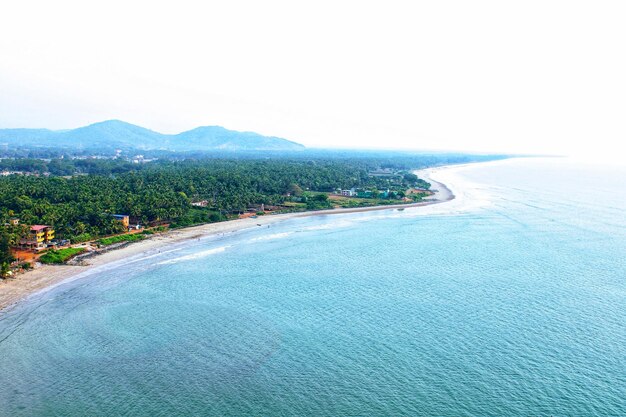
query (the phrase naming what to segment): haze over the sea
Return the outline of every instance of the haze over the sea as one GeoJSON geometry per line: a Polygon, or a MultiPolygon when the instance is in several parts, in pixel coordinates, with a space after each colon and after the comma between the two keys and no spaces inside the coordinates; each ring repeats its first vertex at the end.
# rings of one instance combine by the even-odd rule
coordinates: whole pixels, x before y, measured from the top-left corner
{"type": "Polygon", "coordinates": [[[193,2],[125,1],[113,0],[105,3],[62,1],[7,1],[0,16],[0,129],[13,127],[69,129],[108,119],[120,119],[164,133],[177,133],[197,126],[214,125],[289,139],[310,147],[381,148],[573,155],[587,159],[619,159],[626,132],[623,116],[626,112],[626,55],[622,53],[626,37],[626,3],[615,1],[476,1],[312,2],[307,4],[284,1],[193,2]]]}

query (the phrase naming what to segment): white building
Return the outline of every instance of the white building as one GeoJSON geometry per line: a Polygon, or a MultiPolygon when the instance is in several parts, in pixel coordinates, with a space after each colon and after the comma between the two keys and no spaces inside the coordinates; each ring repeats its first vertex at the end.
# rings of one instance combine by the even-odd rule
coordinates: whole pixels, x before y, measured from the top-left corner
{"type": "Polygon", "coordinates": [[[356,195],[356,192],[354,188],[347,190],[341,190],[341,195],[344,196],[351,197],[356,195]]]}

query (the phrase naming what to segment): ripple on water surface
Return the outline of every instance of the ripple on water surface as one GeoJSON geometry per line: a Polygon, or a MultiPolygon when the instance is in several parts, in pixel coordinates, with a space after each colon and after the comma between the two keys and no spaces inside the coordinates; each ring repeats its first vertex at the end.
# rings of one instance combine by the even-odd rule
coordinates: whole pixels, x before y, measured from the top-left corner
{"type": "MultiPolygon", "coordinates": [[[[624,196],[602,190],[623,190],[624,178],[560,167],[556,176],[553,169],[530,160],[497,164],[468,172],[471,182],[481,184],[481,194],[492,193],[490,204],[455,215],[426,216],[411,210],[305,218],[209,240],[202,240],[72,283],[21,305],[0,320],[0,416],[162,415],[555,415],[626,415],[626,233],[624,196]],[[571,184],[570,178],[597,178],[593,181],[571,184]]],[[[431,213],[444,214],[443,204],[431,213]]]]}

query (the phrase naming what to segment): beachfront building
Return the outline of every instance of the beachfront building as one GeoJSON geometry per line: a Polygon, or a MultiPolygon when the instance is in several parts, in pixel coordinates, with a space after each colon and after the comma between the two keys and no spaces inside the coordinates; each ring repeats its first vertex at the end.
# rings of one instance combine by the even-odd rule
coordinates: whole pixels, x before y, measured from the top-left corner
{"type": "Polygon", "coordinates": [[[357,194],[354,188],[347,190],[341,190],[341,194],[342,196],[351,197],[355,196],[357,194]]]}
{"type": "Polygon", "coordinates": [[[54,228],[50,226],[46,225],[32,225],[29,230],[27,237],[20,239],[20,246],[24,248],[33,249],[37,249],[46,247],[54,241],[55,233],[54,228]]]}
{"type": "Polygon", "coordinates": [[[111,216],[116,220],[122,223],[122,224],[126,229],[128,228],[130,223],[129,216],[130,215],[116,214],[112,214],[111,216]]]}
{"type": "Polygon", "coordinates": [[[264,202],[260,204],[252,205],[248,207],[247,211],[256,213],[257,212],[263,212],[266,210],[264,202]]]}
{"type": "Polygon", "coordinates": [[[9,222],[4,223],[5,228],[6,227],[17,226],[19,225],[19,218],[13,217],[12,217],[7,221],[9,222]]]}

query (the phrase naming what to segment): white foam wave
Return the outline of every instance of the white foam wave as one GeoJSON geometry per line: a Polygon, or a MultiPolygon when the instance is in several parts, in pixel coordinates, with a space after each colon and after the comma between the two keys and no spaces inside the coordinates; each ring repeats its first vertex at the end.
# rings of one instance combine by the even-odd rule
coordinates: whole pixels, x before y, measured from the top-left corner
{"type": "Polygon", "coordinates": [[[328,230],[333,228],[333,225],[329,224],[320,224],[322,225],[311,226],[303,228],[302,231],[313,231],[324,230],[328,230]]]}
{"type": "Polygon", "coordinates": [[[346,220],[343,219],[335,221],[329,221],[326,223],[312,226],[304,227],[301,231],[312,231],[325,230],[329,230],[348,227],[352,226],[357,221],[350,220],[346,220]]]}
{"type": "Polygon", "coordinates": [[[254,238],[250,239],[249,242],[253,242],[262,241],[272,240],[284,238],[294,233],[292,232],[281,232],[283,233],[279,233],[261,236],[254,238]]]}
{"type": "Polygon", "coordinates": [[[473,182],[466,178],[462,173],[475,169],[480,169],[480,167],[492,163],[491,161],[486,163],[461,165],[436,168],[430,168],[419,171],[417,175],[427,180],[431,179],[444,184],[456,196],[453,200],[437,204],[421,207],[415,210],[407,209],[408,214],[413,216],[434,215],[441,215],[460,214],[470,212],[490,206],[493,202],[493,191],[486,185],[473,182]]]}
{"type": "Polygon", "coordinates": [[[184,261],[199,259],[223,252],[227,249],[231,247],[231,245],[227,245],[229,246],[224,246],[210,249],[195,253],[160,262],[156,265],[161,265],[178,263],[184,261]]]}

